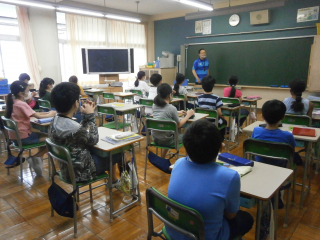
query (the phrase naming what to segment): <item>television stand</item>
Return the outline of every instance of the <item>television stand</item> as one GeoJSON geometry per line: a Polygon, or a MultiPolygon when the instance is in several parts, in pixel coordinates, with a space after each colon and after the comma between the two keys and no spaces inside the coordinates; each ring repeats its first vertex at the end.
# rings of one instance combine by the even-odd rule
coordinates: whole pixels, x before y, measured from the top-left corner
{"type": "Polygon", "coordinates": [[[119,74],[99,74],[99,84],[104,84],[106,83],[105,80],[112,80],[118,82],[119,80],[119,74]]]}

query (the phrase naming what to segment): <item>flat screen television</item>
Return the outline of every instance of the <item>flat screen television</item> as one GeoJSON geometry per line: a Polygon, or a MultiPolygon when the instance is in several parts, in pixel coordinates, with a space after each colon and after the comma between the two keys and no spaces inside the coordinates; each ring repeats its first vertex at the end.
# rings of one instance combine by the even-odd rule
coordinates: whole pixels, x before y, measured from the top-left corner
{"type": "Polygon", "coordinates": [[[127,48],[83,48],[82,53],[83,73],[90,74],[121,74],[132,73],[134,72],[133,49],[127,48]]]}

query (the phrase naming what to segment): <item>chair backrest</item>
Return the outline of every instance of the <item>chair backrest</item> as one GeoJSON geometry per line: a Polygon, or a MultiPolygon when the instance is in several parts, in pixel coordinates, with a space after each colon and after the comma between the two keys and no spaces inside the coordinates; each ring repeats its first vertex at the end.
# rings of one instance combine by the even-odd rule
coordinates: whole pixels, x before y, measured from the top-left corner
{"type": "Polygon", "coordinates": [[[116,111],[114,108],[115,107],[102,105],[97,105],[97,110],[98,114],[100,114],[113,115],[115,123],[115,126],[117,130],[118,128],[118,121],[116,111]]]}
{"type": "Polygon", "coordinates": [[[139,104],[145,106],[150,107],[154,106],[153,105],[154,100],[152,99],[144,98],[140,98],[139,100],[139,104]]]}
{"type": "Polygon", "coordinates": [[[282,123],[289,124],[300,125],[310,127],[312,121],[310,117],[306,115],[299,115],[285,114],[285,116],[283,120],[282,119],[282,123]]]}
{"type": "Polygon", "coordinates": [[[114,94],[112,93],[103,92],[103,98],[106,99],[110,99],[114,100],[115,98],[114,94]]]}
{"type": "Polygon", "coordinates": [[[233,104],[236,103],[240,103],[240,100],[237,98],[226,97],[222,97],[221,99],[223,103],[233,104]]]}
{"type": "Polygon", "coordinates": [[[262,157],[275,160],[288,161],[287,168],[293,169],[294,149],[290,144],[285,143],[273,142],[249,138],[244,141],[243,146],[243,157],[249,159],[251,157],[247,155],[262,157]]]}
{"type": "Polygon", "coordinates": [[[178,203],[170,199],[162,194],[152,187],[146,190],[147,211],[148,219],[148,235],[154,231],[153,226],[153,214],[162,221],[168,226],[181,233],[185,235],[194,239],[201,240],[205,240],[205,234],[204,221],[200,213],[193,209],[178,203]]]}
{"type": "Polygon", "coordinates": [[[137,94],[137,95],[142,97],[143,96],[143,92],[140,90],[133,89],[129,91],[132,91],[130,92],[137,94]]]}
{"type": "Polygon", "coordinates": [[[55,165],[53,160],[57,160],[59,162],[63,164],[67,164],[70,178],[71,182],[75,188],[76,184],[74,171],[73,166],[73,165],[70,153],[67,147],[59,145],[54,143],[48,138],[46,140],[46,143],[48,151],[48,155],[52,165],[53,175],[52,173],[52,177],[53,179],[55,174],[56,176],[56,170],[55,165]]]}
{"type": "MultiPolygon", "coordinates": [[[[195,111],[197,113],[209,114],[210,115],[206,118],[209,119],[218,119],[218,114],[217,110],[210,109],[200,108],[196,108],[195,111]]],[[[218,128],[218,121],[215,121],[215,124],[218,128]]]]}
{"type": "Polygon", "coordinates": [[[6,130],[9,132],[11,132],[15,134],[17,143],[18,143],[20,150],[22,147],[22,145],[18,129],[16,122],[14,120],[6,118],[6,117],[3,116],[1,117],[3,122],[4,128],[6,130]]]}
{"type": "Polygon", "coordinates": [[[51,106],[50,102],[46,100],[38,99],[39,105],[40,108],[43,109],[51,111],[49,110],[51,110],[51,106]]]}
{"type": "Polygon", "coordinates": [[[174,95],[173,94],[173,98],[185,99],[185,95],[183,95],[179,94],[178,96],[174,95]]]}
{"type": "Polygon", "coordinates": [[[164,132],[169,132],[172,134],[174,134],[175,140],[175,148],[178,149],[178,144],[179,146],[178,139],[179,134],[178,131],[178,127],[176,122],[172,120],[166,120],[150,118],[147,118],[146,121],[146,130],[147,142],[147,146],[150,142],[150,137],[149,132],[150,130],[154,130],[164,132]]]}
{"type": "Polygon", "coordinates": [[[320,101],[312,101],[314,100],[310,101],[314,104],[314,108],[320,108],[320,101]]]}

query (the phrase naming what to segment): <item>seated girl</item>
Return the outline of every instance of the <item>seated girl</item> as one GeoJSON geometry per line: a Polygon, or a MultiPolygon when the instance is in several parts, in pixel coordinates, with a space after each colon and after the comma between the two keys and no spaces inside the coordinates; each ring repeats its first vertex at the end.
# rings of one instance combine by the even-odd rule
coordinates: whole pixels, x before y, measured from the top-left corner
{"type": "MultiPolygon", "coordinates": [[[[45,141],[47,135],[43,133],[37,132],[32,132],[30,120],[30,117],[43,118],[53,117],[56,113],[55,111],[45,112],[35,112],[25,101],[24,103],[24,98],[28,95],[29,91],[28,84],[22,81],[14,81],[10,87],[11,93],[8,94],[6,102],[6,106],[5,117],[14,120],[17,124],[22,145],[22,146],[40,143],[45,141]]],[[[45,147],[41,147],[43,148],[39,148],[39,152],[32,156],[27,158],[27,161],[30,165],[35,171],[37,175],[42,175],[42,168],[39,169],[39,163],[42,159],[43,155],[47,152],[45,147]]],[[[18,145],[17,138],[14,133],[8,132],[10,139],[14,141],[15,145],[18,145]]]]}
{"type": "MultiPolygon", "coordinates": [[[[91,147],[98,143],[99,139],[98,129],[96,123],[94,112],[95,105],[92,101],[87,101],[81,106],[81,110],[84,114],[83,119],[80,124],[73,120],[72,119],[73,114],[79,109],[79,99],[80,89],[78,85],[68,82],[64,82],[57,85],[52,91],[52,101],[57,110],[58,114],[52,120],[48,134],[50,139],[56,144],[65,146],[69,149],[73,163],[76,181],[79,182],[87,181],[93,179],[107,171],[109,171],[109,157],[104,158],[90,154],[91,147]]],[[[116,176],[116,163],[121,163],[122,159],[122,154],[121,153],[113,155],[113,165],[112,186],[116,187],[118,183],[116,176]]],[[[59,164],[63,179],[70,180],[68,169],[66,164],[59,164]]]]}
{"type": "MultiPolygon", "coordinates": [[[[142,97],[145,98],[146,98],[148,93],[149,93],[149,88],[150,88],[148,84],[144,81],[146,75],[144,71],[139,71],[137,75],[136,81],[134,83],[134,88],[131,89],[134,90],[138,90],[142,91],[143,96],[142,97]]],[[[134,101],[137,102],[138,102],[141,97],[141,96],[136,96],[138,95],[134,96],[134,101]]]]}
{"type": "Polygon", "coordinates": [[[302,81],[298,80],[294,80],[289,83],[291,97],[287,98],[285,98],[283,102],[286,106],[286,114],[292,114],[307,115],[311,117],[312,119],[313,103],[311,102],[306,98],[302,98],[302,93],[305,91],[306,87],[306,83],[302,81]]]}
{"type": "MultiPolygon", "coordinates": [[[[166,83],[165,83],[158,86],[158,95],[154,98],[153,111],[153,118],[158,119],[162,119],[174,120],[177,124],[180,129],[187,121],[190,117],[194,115],[194,110],[189,110],[188,112],[182,111],[178,112],[174,106],[170,104],[172,97],[172,88],[166,83]],[[183,119],[179,119],[178,113],[181,113],[187,115],[183,119]]],[[[151,132],[153,139],[156,144],[161,146],[168,147],[173,146],[175,142],[171,133],[161,132],[154,130],[151,132]]],[[[168,150],[163,150],[161,154],[161,158],[165,158],[166,154],[167,154],[168,150]]],[[[179,143],[182,143],[182,134],[179,134],[178,139],[179,143]]]]}
{"type": "MultiPolygon", "coordinates": [[[[230,76],[228,81],[230,86],[231,87],[226,87],[223,92],[224,96],[225,97],[238,98],[240,101],[241,103],[242,99],[242,92],[234,87],[238,84],[238,77],[236,76],[230,76]]],[[[243,108],[240,111],[240,115],[245,115],[245,117],[240,118],[239,125],[241,128],[246,119],[249,114],[249,111],[243,108]]],[[[236,117],[236,121],[238,124],[238,120],[236,117]]]]}
{"type": "Polygon", "coordinates": [[[54,80],[50,78],[45,78],[40,82],[39,93],[39,97],[43,100],[45,100],[49,101],[51,105],[51,91],[53,87],[54,83],[54,80]]]}
{"type": "Polygon", "coordinates": [[[80,89],[80,94],[82,98],[88,98],[88,97],[84,92],[83,88],[78,84],[78,80],[77,76],[74,75],[69,78],[69,82],[72,82],[78,85],[80,89]]]}
{"type": "MultiPolygon", "coordinates": [[[[184,95],[184,100],[186,103],[186,107],[189,108],[194,108],[193,104],[189,104],[187,95],[188,93],[187,89],[183,86],[181,85],[184,83],[185,77],[183,74],[178,73],[176,77],[176,82],[174,86],[174,92],[175,90],[174,96],[184,95]]],[[[179,102],[180,106],[180,109],[187,110],[185,109],[184,108],[184,104],[183,102],[179,102]]]]}

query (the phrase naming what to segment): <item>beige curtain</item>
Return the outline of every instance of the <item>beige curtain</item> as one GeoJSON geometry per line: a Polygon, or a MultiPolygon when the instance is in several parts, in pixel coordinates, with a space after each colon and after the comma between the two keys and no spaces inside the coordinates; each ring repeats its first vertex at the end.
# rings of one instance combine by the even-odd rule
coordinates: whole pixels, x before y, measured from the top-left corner
{"type": "Polygon", "coordinates": [[[36,53],[34,45],[33,38],[29,21],[28,15],[27,8],[18,6],[16,6],[16,9],[18,22],[20,34],[20,40],[23,46],[25,53],[29,70],[29,74],[31,79],[31,81],[36,85],[33,87],[38,88],[41,80],[40,71],[40,67],[39,67],[36,53]]]}
{"type": "MultiPolygon", "coordinates": [[[[98,84],[99,75],[89,75],[83,74],[82,61],[81,48],[96,47],[126,47],[135,49],[135,72],[139,71],[137,66],[146,64],[146,40],[145,27],[143,24],[131,23],[119,21],[70,14],[66,14],[66,22],[67,40],[63,50],[64,52],[65,74],[66,75],[63,80],[65,81],[72,75],[77,75],[81,85],[98,84]]],[[[128,75],[121,75],[120,78],[125,79],[131,77],[128,75]]]]}

